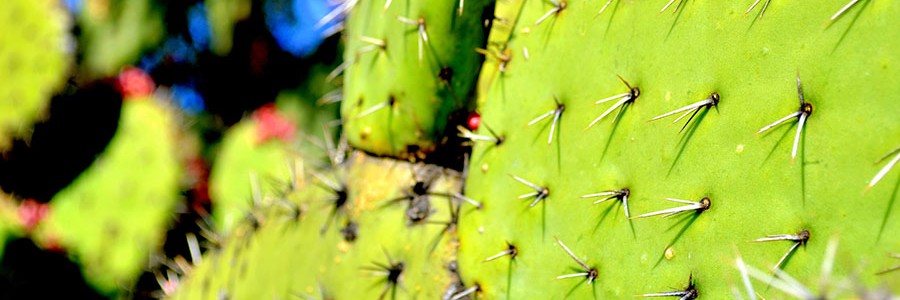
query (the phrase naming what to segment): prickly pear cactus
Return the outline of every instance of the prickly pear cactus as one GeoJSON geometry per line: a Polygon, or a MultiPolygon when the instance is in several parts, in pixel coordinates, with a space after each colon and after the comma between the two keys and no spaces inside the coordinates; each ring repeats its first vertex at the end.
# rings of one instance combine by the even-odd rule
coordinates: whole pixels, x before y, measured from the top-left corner
{"type": "MultiPolygon", "coordinates": [[[[422,64],[432,51],[464,50],[487,55],[479,77],[477,109],[483,122],[459,134],[475,143],[461,182],[424,184],[420,171],[436,169],[358,156],[335,168],[294,169],[288,187],[255,193],[252,181],[243,181],[253,196],[231,234],[188,275],[176,297],[284,297],[353,299],[374,297],[519,299],[610,298],[669,296],[681,298],[863,298],[876,289],[887,294],[900,294],[896,272],[881,272],[897,264],[888,254],[900,251],[898,213],[895,204],[900,178],[888,169],[897,159],[872,164],[898,144],[900,107],[893,100],[899,93],[900,31],[890,20],[900,13],[900,3],[864,1],[848,3],[643,1],[498,1],[487,45],[438,44],[429,21],[424,22],[429,38],[422,64]]],[[[399,96],[390,101],[391,90],[415,74],[418,83],[434,74],[405,66],[417,62],[418,2],[385,4],[365,0],[351,10],[347,28],[347,70],[342,111],[345,137],[355,146],[370,152],[409,158],[397,153],[422,137],[406,118],[443,122],[441,113],[411,113],[399,96]],[[385,38],[357,32],[388,30],[381,16],[409,21],[402,54],[393,55],[393,32],[385,38]]],[[[453,15],[456,5],[430,5],[421,15],[453,15]]]]}
{"type": "Polygon", "coordinates": [[[5,79],[0,91],[0,131],[0,150],[7,148],[11,135],[25,133],[43,109],[53,93],[63,83],[69,62],[70,42],[66,33],[70,21],[57,1],[25,1],[18,0],[7,2],[0,15],[0,27],[5,32],[0,39],[0,78],[5,79]]]}
{"type": "Polygon", "coordinates": [[[451,111],[467,108],[481,59],[474,49],[482,46],[484,37],[481,13],[487,2],[447,0],[425,2],[402,0],[386,1],[346,1],[345,6],[356,6],[350,12],[346,23],[345,42],[344,101],[342,107],[344,130],[351,145],[372,153],[408,158],[420,158],[434,151],[444,130],[451,111]]]}
{"type": "MultiPolygon", "coordinates": [[[[895,208],[897,177],[893,175],[864,194],[865,187],[881,166],[872,163],[900,142],[898,94],[900,31],[891,20],[900,12],[898,3],[861,1],[832,21],[828,19],[846,3],[815,3],[765,1],[745,14],[752,1],[671,1],[665,10],[661,1],[613,1],[598,15],[606,1],[498,1],[498,13],[520,7],[503,44],[490,46],[496,54],[508,49],[512,60],[493,57],[483,66],[479,102],[484,125],[478,134],[503,137],[503,143],[479,142],[473,151],[466,195],[484,202],[484,209],[461,214],[459,263],[466,285],[479,284],[484,298],[619,298],[670,291],[688,292],[688,285],[706,299],[748,295],[735,261],[738,251],[746,264],[767,271],[795,244],[796,248],[778,267],[811,288],[813,295],[848,297],[855,291],[839,290],[839,279],[855,277],[856,283],[872,287],[886,284],[895,293],[900,292],[895,275],[873,275],[897,263],[886,254],[900,250],[900,212],[895,208]],[[831,271],[822,271],[830,238],[838,241],[831,271]],[[485,262],[490,257],[510,248],[513,244],[519,255],[485,262]],[[827,291],[818,289],[821,273],[831,273],[827,291]],[[673,208],[683,211],[668,218],[650,214],[673,208]],[[751,242],[775,234],[792,234],[769,242],[751,242]],[[782,126],[763,128],[788,115],[782,126]],[[553,279],[576,272],[578,279],[553,279]],[[799,233],[806,228],[811,235],[807,240],[799,233]],[[684,107],[679,113],[656,119],[684,107]]],[[[779,298],[786,296],[765,281],[752,281],[761,296],[779,298]]]]}
{"type": "Polygon", "coordinates": [[[131,286],[148,262],[149,249],[155,249],[160,245],[170,221],[178,195],[179,171],[175,143],[175,129],[168,110],[150,99],[133,99],[124,103],[119,128],[104,153],[69,186],[55,195],[51,202],[47,219],[32,235],[46,248],[58,247],[64,249],[83,265],[85,276],[98,290],[112,294],[123,286],[131,286]]]}
{"type": "Polygon", "coordinates": [[[275,139],[262,139],[261,134],[263,124],[258,118],[239,123],[228,131],[223,141],[219,155],[210,175],[210,196],[216,201],[213,212],[216,230],[223,233],[231,232],[245,215],[245,212],[253,206],[253,191],[250,182],[258,187],[258,193],[267,193],[271,192],[280,185],[288,184],[290,180],[281,180],[290,177],[290,162],[284,140],[275,139]]]}
{"type": "Polygon", "coordinates": [[[455,263],[456,242],[454,217],[459,206],[457,201],[447,197],[417,194],[416,185],[426,184],[425,190],[430,194],[445,194],[459,189],[459,177],[455,172],[388,160],[371,158],[360,154],[351,156],[345,164],[327,173],[312,172],[299,178],[288,189],[270,193],[260,193],[255,206],[247,210],[245,219],[228,239],[222,241],[222,248],[204,257],[205,262],[194,270],[174,298],[188,299],[217,297],[238,298],[254,297],[352,299],[378,297],[435,299],[448,292],[460,291],[455,263]]]}

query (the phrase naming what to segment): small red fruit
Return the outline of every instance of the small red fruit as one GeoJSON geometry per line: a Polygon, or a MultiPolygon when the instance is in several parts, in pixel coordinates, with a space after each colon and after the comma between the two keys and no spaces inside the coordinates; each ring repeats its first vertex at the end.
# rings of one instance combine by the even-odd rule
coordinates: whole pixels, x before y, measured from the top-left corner
{"type": "Polygon", "coordinates": [[[259,108],[254,112],[253,117],[257,124],[257,142],[262,143],[276,138],[288,142],[293,140],[296,128],[292,122],[280,114],[278,112],[274,105],[270,103],[259,108]]]}
{"type": "Polygon", "coordinates": [[[481,122],[481,118],[479,114],[478,113],[473,111],[469,113],[466,124],[469,130],[474,131],[476,131],[479,127],[481,122]]]}
{"type": "Polygon", "coordinates": [[[155,88],[155,84],[151,76],[139,68],[129,66],[124,68],[120,73],[118,77],[118,88],[124,99],[144,97],[151,95],[155,88]]]}
{"type": "Polygon", "coordinates": [[[38,202],[33,199],[26,199],[19,205],[18,212],[20,220],[27,231],[32,231],[49,213],[49,207],[47,204],[38,202]]]}

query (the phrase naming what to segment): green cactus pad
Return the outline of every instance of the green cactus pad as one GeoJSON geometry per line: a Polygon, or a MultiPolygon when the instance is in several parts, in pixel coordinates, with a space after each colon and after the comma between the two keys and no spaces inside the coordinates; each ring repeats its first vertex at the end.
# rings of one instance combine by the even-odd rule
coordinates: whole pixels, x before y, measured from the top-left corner
{"type": "Polygon", "coordinates": [[[256,122],[252,120],[245,120],[232,127],[226,134],[221,145],[221,150],[211,171],[210,178],[210,195],[214,202],[213,213],[216,231],[227,234],[232,231],[253,205],[253,192],[251,188],[251,177],[254,183],[259,185],[259,193],[271,193],[280,179],[290,178],[290,168],[288,152],[284,143],[280,140],[272,140],[264,142],[259,142],[256,122]]]}
{"type": "Polygon", "coordinates": [[[50,215],[36,234],[45,245],[57,243],[81,263],[86,279],[99,290],[111,294],[123,287],[132,286],[146,265],[150,251],[161,245],[178,196],[179,167],[176,155],[175,129],[168,111],[157,103],[149,99],[124,102],[119,128],[104,153],[99,156],[92,166],[83,173],[69,186],[55,195],[50,204],[50,215]]]}
{"type": "MultiPolygon", "coordinates": [[[[729,298],[733,289],[744,291],[735,262],[736,248],[748,264],[767,271],[793,244],[787,241],[756,243],[750,241],[773,234],[793,234],[808,228],[813,234],[783,265],[783,269],[816,292],[826,246],[832,236],[839,241],[833,278],[851,278],[869,288],[884,285],[897,294],[896,274],[874,275],[877,271],[897,264],[886,254],[900,251],[900,212],[895,205],[900,178],[895,171],[864,194],[865,186],[884,164],[872,163],[900,143],[900,106],[896,105],[900,89],[900,28],[892,21],[900,12],[900,2],[861,1],[832,23],[829,18],[847,2],[808,3],[773,1],[760,19],[757,14],[762,5],[745,14],[752,1],[678,1],[661,13],[665,1],[614,1],[602,15],[596,15],[606,1],[569,1],[560,13],[551,13],[539,26],[534,23],[554,7],[551,2],[531,1],[524,3],[506,48],[516,55],[502,74],[485,83],[480,102],[483,121],[506,140],[501,144],[477,143],[466,183],[468,197],[485,202],[483,211],[463,212],[460,224],[460,265],[466,285],[478,282],[486,299],[559,298],[627,298],[642,294],[670,291],[687,287],[691,273],[702,298],[729,298]],[[703,213],[626,220],[621,203],[615,199],[595,205],[579,196],[629,187],[628,207],[632,216],[684,205],[664,200],[668,197],[696,201],[709,196],[712,206],[703,213]],[[807,101],[815,108],[805,124],[796,161],[791,161],[797,118],[760,135],[756,131],[798,109],[797,72],[807,101]],[[706,98],[715,91],[721,96],[717,108],[701,109],[681,133],[686,117],[671,125],[676,116],[648,123],[650,119],[706,98]],[[617,109],[589,129],[584,128],[617,101],[594,105],[594,101],[630,91],[615,75],[640,88],[640,97],[620,113],[617,109]],[[582,269],[553,239],[558,236],[583,262],[600,270],[593,285],[586,285],[583,279],[553,279],[582,269]],[[531,199],[516,199],[534,190],[512,179],[512,174],[549,189],[549,196],[530,209],[531,199]],[[528,126],[528,122],[556,108],[555,99],[566,105],[549,146],[552,117],[528,126]],[[508,257],[485,263],[485,259],[506,249],[508,242],[516,246],[519,254],[511,264],[508,257]]],[[[777,290],[755,281],[756,291],[768,298],[785,297],[777,290]]],[[[498,12],[521,3],[498,1],[498,12]]],[[[483,73],[496,66],[496,60],[487,60],[483,73]]]]}
{"type": "Polygon", "coordinates": [[[422,1],[394,0],[386,10],[382,1],[360,1],[347,18],[345,35],[346,47],[344,58],[347,65],[344,80],[344,101],[342,107],[345,133],[351,145],[372,153],[405,158],[420,157],[435,150],[438,137],[443,133],[450,112],[468,107],[470,94],[474,86],[481,58],[474,50],[483,45],[483,31],[481,13],[486,1],[466,1],[462,15],[458,16],[458,0],[422,1]],[[419,25],[403,23],[398,17],[414,23],[424,19],[424,31],[427,35],[427,44],[420,36],[419,25]],[[379,40],[384,44],[373,43],[372,39],[379,40]],[[421,38],[421,62],[419,56],[421,38]]]}
{"type": "MultiPolygon", "coordinates": [[[[362,299],[378,297],[385,288],[384,277],[373,275],[376,264],[404,263],[396,292],[387,291],[385,297],[408,298],[436,299],[455,281],[448,267],[455,258],[455,230],[444,231],[445,224],[423,224],[408,225],[405,220],[406,202],[390,204],[390,200],[398,197],[415,182],[409,164],[355,155],[343,166],[327,174],[300,176],[294,189],[283,197],[280,193],[264,194],[253,211],[258,227],[244,221],[224,243],[223,248],[204,256],[204,262],[192,272],[174,297],[191,299],[224,296],[231,298],[257,297],[362,299]],[[326,200],[335,196],[325,187],[332,180],[345,183],[349,201],[332,216],[333,203],[326,200]],[[350,220],[358,226],[353,239],[348,239],[344,227],[350,220]],[[295,208],[301,208],[303,212],[298,219],[295,208]]],[[[431,204],[433,211],[427,220],[439,223],[450,219],[446,198],[432,195],[431,204]]],[[[432,192],[458,191],[459,178],[449,173],[435,180],[432,192]]]]}
{"type": "Polygon", "coordinates": [[[0,76],[4,80],[0,92],[0,133],[0,151],[8,146],[12,135],[24,133],[31,128],[31,124],[40,114],[56,89],[63,83],[69,62],[67,27],[70,21],[57,1],[48,1],[14,0],[5,2],[4,8],[0,13],[0,26],[4,32],[0,38],[0,76]]]}

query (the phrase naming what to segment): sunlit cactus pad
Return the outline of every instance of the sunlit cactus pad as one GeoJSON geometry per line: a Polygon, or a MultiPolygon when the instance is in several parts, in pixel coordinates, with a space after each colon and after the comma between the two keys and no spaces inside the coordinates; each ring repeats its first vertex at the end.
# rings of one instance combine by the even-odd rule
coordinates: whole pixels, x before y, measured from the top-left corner
{"type": "MultiPolygon", "coordinates": [[[[900,4],[881,1],[861,1],[833,21],[828,21],[845,3],[763,2],[745,15],[752,1],[677,1],[660,13],[666,1],[612,1],[602,14],[597,14],[607,1],[531,2],[498,2],[498,8],[521,5],[522,9],[506,44],[492,46],[495,52],[508,48],[513,56],[499,73],[500,58],[489,59],[482,70],[499,74],[481,78],[485,92],[478,98],[484,124],[504,139],[502,144],[479,142],[473,151],[466,196],[483,201],[485,209],[462,214],[460,225],[460,264],[465,284],[480,283],[484,298],[617,298],[687,289],[690,276],[703,298],[749,297],[736,264],[738,252],[747,264],[767,274],[795,241],[751,242],[769,235],[812,232],[780,267],[815,293],[848,297],[857,293],[855,284],[900,292],[896,274],[874,274],[898,263],[887,254],[900,251],[900,212],[895,204],[899,180],[895,171],[867,192],[865,187],[885,162],[873,163],[900,143],[900,106],[896,105],[900,88],[900,29],[892,21],[900,11],[900,4]],[[818,287],[828,242],[837,240],[833,271],[824,291],[818,287]],[[586,198],[580,196],[628,188],[629,220],[619,197],[593,205],[607,196],[586,198]],[[541,193],[511,177],[515,175],[550,192],[532,207],[535,197],[516,198],[525,193],[541,193]],[[519,250],[513,263],[506,257],[486,263],[485,259],[506,249],[509,242],[519,250]],[[691,209],[670,218],[637,216],[675,207],[691,209]],[[652,122],[653,118],[701,101],[674,125],[681,112],[652,122]],[[795,160],[791,156],[800,117],[804,123],[795,160]],[[589,267],[585,270],[561,248],[558,238],[589,267]],[[599,274],[554,280],[558,276],[588,271],[594,266],[599,274]],[[795,112],[784,124],[757,134],[761,128],[795,112]],[[810,109],[798,101],[798,79],[810,109]],[[623,105],[589,127],[592,122],[616,104],[623,105]],[[764,4],[769,4],[763,16],[757,15],[764,4]],[[668,197],[697,203],[666,201],[668,197]],[[618,95],[598,105],[593,102],[618,95]],[[708,196],[708,207],[699,203],[708,196]]],[[[754,278],[755,291],[767,298],[783,298],[785,294],[754,278]]],[[[492,136],[484,126],[478,134],[492,136]]]]}
{"type": "MultiPolygon", "coordinates": [[[[204,256],[204,262],[190,274],[174,297],[188,299],[217,297],[238,298],[252,297],[354,299],[383,297],[435,299],[444,294],[463,291],[454,272],[456,241],[454,228],[447,229],[451,217],[448,198],[443,196],[427,196],[431,207],[426,221],[410,223],[408,219],[409,200],[395,200],[409,193],[421,174],[427,173],[436,176],[428,191],[432,193],[446,193],[459,190],[459,176],[456,172],[354,154],[340,168],[322,173],[295,169],[298,180],[284,190],[260,194],[254,207],[246,211],[246,216],[229,237],[221,242],[222,247],[204,256]],[[403,263],[403,268],[398,277],[399,285],[394,286],[379,265],[390,267],[403,263]],[[346,192],[344,199],[334,192],[332,185],[346,192]]],[[[459,208],[459,200],[452,200],[454,209],[459,208]]],[[[462,209],[473,209],[467,204],[462,209]]]]}
{"type": "Polygon", "coordinates": [[[395,0],[391,1],[360,1],[347,17],[345,37],[346,41],[344,87],[344,99],[342,105],[344,131],[351,145],[373,153],[404,158],[421,156],[434,151],[452,111],[467,108],[481,59],[474,49],[482,46],[484,38],[482,16],[486,1],[466,1],[461,12],[458,0],[421,1],[395,0]]]}
{"type": "Polygon", "coordinates": [[[25,134],[51,97],[63,83],[67,72],[71,43],[68,39],[67,30],[71,21],[57,1],[43,0],[36,1],[26,0],[5,1],[4,7],[0,12],[0,27],[4,32],[0,39],[0,76],[5,81],[0,88],[0,126],[0,150],[7,147],[12,134],[25,134]]]}
{"type": "Polygon", "coordinates": [[[69,186],[55,195],[50,205],[49,217],[35,235],[45,247],[59,246],[84,266],[83,272],[88,281],[101,291],[112,294],[124,286],[131,286],[146,266],[152,249],[159,247],[163,241],[165,232],[173,218],[174,206],[178,199],[179,168],[176,153],[175,127],[169,110],[150,99],[136,100],[124,102],[119,126],[107,149],[98,157],[96,161],[69,186]]]}

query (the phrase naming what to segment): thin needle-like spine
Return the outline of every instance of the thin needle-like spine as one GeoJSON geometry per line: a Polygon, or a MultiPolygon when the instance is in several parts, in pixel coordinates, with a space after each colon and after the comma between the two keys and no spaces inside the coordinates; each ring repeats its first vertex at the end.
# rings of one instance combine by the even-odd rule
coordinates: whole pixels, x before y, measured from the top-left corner
{"type": "Polygon", "coordinates": [[[760,281],[765,282],[771,286],[798,299],[815,299],[816,297],[808,290],[794,280],[784,272],[780,270],[775,270],[775,275],[769,275],[747,264],[747,271],[748,275],[760,281]]]}
{"type": "Polygon", "coordinates": [[[470,130],[458,124],[457,128],[459,132],[458,136],[464,138],[474,141],[487,141],[495,143],[499,141],[498,138],[483,135],[475,134],[470,130]]]}
{"type": "Polygon", "coordinates": [[[741,274],[741,278],[747,293],[749,300],[755,300],[757,299],[755,290],[750,279],[748,274],[747,267],[739,253],[737,253],[737,248],[735,248],[737,255],[736,262],[736,266],[741,274]]]}
{"type": "Polygon", "coordinates": [[[490,261],[495,260],[504,256],[510,255],[511,254],[513,250],[509,249],[502,251],[499,253],[485,259],[484,261],[486,262],[490,261]]]}
{"type": "Polygon", "coordinates": [[[893,159],[892,159],[881,169],[879,171],[866,187],[866,191],[873,187],[876,184],[900,161],[900,147],[898,147],[877,161],[876,164],[882,161],[891,155],[896,153],[893,159]]]}
{"type": "Polygon", "coordinates": [[[558,237],[554,237],[557,242],[572,259],[575,260],[578,265],[580,265],[585,272],[581,272],[570,274],[561,275],[556,277],[558,279],[572,278],[579,277],[588,277],[587,285],[591,285],[597,274],[597,270],[588,266],[571,251],[558,237]]]}
{"type": "MultiPolygon", "coordinates": [[[[586,130],[592,127],[610,113],[617,108],[618,108],[626,103],[630,100],[631,100],[627,93],[624,97],[609,108],[602,114],[591,122],[585,129],[586,130]]],[[[599,103],[603,103],[600,101],[596,102],[599,103]]],[[[607,99],[603,99],[601,100],[605,100],[607,99]]]]}
{"type": "Polygon", "coordinates": [[[507,243],[507,249],[503,251],[484,260],[484,262],[489,262],[504,256],[510,256],[511,259],[515,259],[517,255],[517,251],[518,251],[516,247],[508,242],[507,243]]]}
{"type": "Polygon", "coordinates": [[[480,286],[476,284],[472,287],[454,295],[449,299],[452,300],[456,300],[461,299],[479,290],[480,290],[480,286]]]}
{"type": "Polygon", "coordinates": [[[754,242],[786,241],[791,241],[795,243],[792,246],[779,260],[772,269],[775,270],[779,269],[789,255],[790,256],[800,245],[804,245],[811,237],[809,230],[805,229],[796,234],[790,234],[768,235],[767,237],[754,240],[754,242]]]}
{"type": "Polygon", "coordinates": [[[578,263],[583,269],[587,270],[591,269],[573,253],[560,239],[556,238],[556,239],[558,243],[570,257],[578,263]]]}
{"type": "Polygon", "coordinates": [[[783,123],[791,119],[795,118],[803,112],[797,111],[796,111],[770,124],[765,126],[758,131],[757,130],[757,134],[762,133],[783,123]]]}
{"type": "Polygon", "coordinates": [[[614,0],[608,0],[605,4],[599,11],[597,14],[598,16],[604,12],[611,3],[614,0]]]}
{"type": "MultiPolygon", "coordinates": [[[[758,15],[758,17],[760,20],[763,16],[771,0],[766,0],[766,1],[761,9],[761,10],[758,15]]],[[[749,13],[761,0],[757,0],[746,10],[745,14],[749,13]]]]}
{"type": "Polygon", "coordinates": [[[552,142],[552,139],[554,135],[555,131],[556,124],[558,123],[561,116],[565,109],[565,105],[562,104],[555,100],[557,105],[556,108],[550,111],[539,116],[528,123],[528,126],[531,126],[547,118],[552,115],[553,117],[547,143],[549,146],[552,142]]]}
{"type": "Polygon", "coordinates": [[[420,64],[423,58],[423,54],[424,44],[428,44],[428,36],[425,28],[426,26],[425,19],[420,17],[418,20],[414,20],[400,16],[396,17],[400,22],[411,25],[417,26],[417,31],[418,39],[417,37],[418,47],[418,60],[420,64]]]}
{"type": "Polygon", "coordinates": [[[319,21],[315,26],[316,30],[320,28],[326,24],[336,19],[339,15],[344,14],[350,11],[356,5],[359,0],[347,0],[324,16],[319,21]]]}
{"type": "Polygon", "coordinates": [[[799,72],[796,78],[799,106],[798,110],[761,128],[757,133],[758,134],[762,133],[788,121],[793,118],[798,118],[798,123],[791,151],[791,164],[793,164],[796,158],[801,136],[807,120],[813,111],[813,107],[811,103],[805,101],[802,88],[799,72]]]}
{"type": "Polygon", "coordinates": [[[550,0],[550,2],[555,6],[551,9],[535,22],[535,26],[536,26],[540,24],[549,17],[553,14],[558,13],[564,9],[567,5],[566,2],[558,2],[555,0],[550,0]]]}
{"type": "Polygon", "coordinates": [[[801,113],[799,117],[798,128],[797,128],[795,137],[792,149],[792,158],[791,163],[793,164],[794,161],[797,155],[797,151],[802,131],[809,114],[805,113],[801,113]]]}
{"type": "Polygon", "coordinates": [[[540,187],[523,179],[519,177],[514,175],[510,175],[516,180],[523,184],[529,186],[536,191],[529,193],[521,195],[517,198],[522,199],[531,197],[535,197],[535,199],[529,206],[530,208],[534,206],[549,195],[549,191],[546,188],[540,187]]]}
{"type": "Polygon", "coordinates": [[[670,292],[655,293],[643,294],[639,296],[646,297],[680,297],[685,295],[685,291],[672,291],[670,292]]]}
{"type": "Polygon", "coordinates": [[[385,101],[375,105],[357,115],[355,118],[357,119],[362,118],[375,112],[388,106],[389,105],[389,101],[385,101]]]}
{"type": "Polygon", "coordinates": [[[636,219],[654,216],[662,215],[663,217],[667,217],[675,215],[683,212],[692,211],[704,211],[710,207],[710,200],[707,198],[703,198],[700,202],[696,202],[671,198],[666,198],[666,200],[687,204],[688,205],[677,207],[671,208],[649,213],[643,214],[629,219],[636,219]]]}
{"type": "Polygon", "coordinates": [[[851,0],[850,2],[843,7],[830,18],[830,21],[834,21],[835,20],[839,17],[845,12],[858,2],[860,0],[851,0]]]}
{"type": "MultiPolygon", "coordinates": [[[[664,11],[673,4],[676,0],[671,0],[658,12],[661,13],[664,11]]],[[[684,0],[678,0],[678,5],[676,5],[673,11],[673,13],[677,12],[677,11],[681,5],[684,0]]]]}
{"type": "Polygon", "coordinates": [[[749,13],[761,0],[757,0],[746,10],[745,14],[749,13]]]}
{"type": "Polygon", "coordinates": [[[780,269],[780,268],[788,256],[796,250],[801,244],[800,242],[795,242],[789,249],[779,260],[773,267],[772,269],[775,270],[780,269]]]}
{"type": "MultiPolygon", "coordinates": [[[[701,101],[700,101],[680,108],[666,113],[653,118],[648,121],[653,121],[673,115],[677,113],[688,111],[694,109],[700,108],[704,106],[712,104],[712,99],[706,99],[701,101]]],[[[683,117],[682,115],[679,119],[683,117]]]]}
{"type": "Polygon", "coordinates": [[[624,188],[625,189],[606,191],[597,193],[582,195],[581,198],[585,198],[606,197],[593,202],[594,205],[613,199],[620,199],[622,202],[625,210],[625,214],[626,218],[630,218],[627,201],[627,199],[630,193],[630,189],[624,188]]]}

